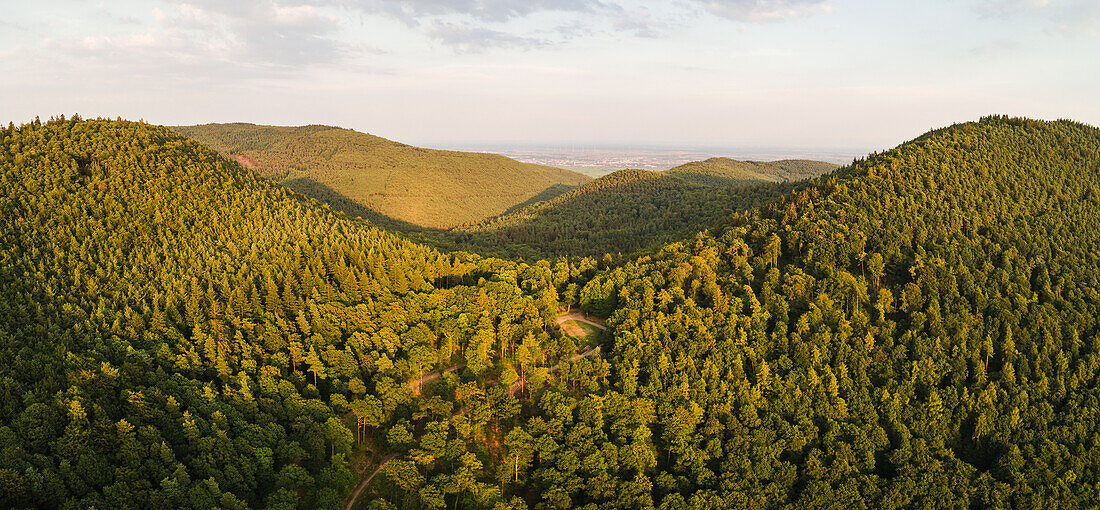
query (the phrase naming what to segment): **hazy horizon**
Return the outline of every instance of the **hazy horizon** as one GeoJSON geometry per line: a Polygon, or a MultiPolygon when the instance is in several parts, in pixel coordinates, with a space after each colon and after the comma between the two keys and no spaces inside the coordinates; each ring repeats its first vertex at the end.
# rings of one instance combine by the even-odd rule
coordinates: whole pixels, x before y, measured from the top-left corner
{"type": "Polygon", "coordinates": [[[851,163],[853,159],[867,155],[870,151],[863,152],[855,149],[835,150],[831,148],[779,147],[711,147],[634,144],[545,144],[516,142],[512,143],[471,143],[428,145],[424,146],[438,149],[497,153],[523,162],[540,164],[574,170],[594,176],[598,176],[625,168],[636,168],[648,170],[666,170],[689,162],[721,157],[739,160],[772,161],[788,159],[805,159],[829,162],[843,165],[851,163]]]}

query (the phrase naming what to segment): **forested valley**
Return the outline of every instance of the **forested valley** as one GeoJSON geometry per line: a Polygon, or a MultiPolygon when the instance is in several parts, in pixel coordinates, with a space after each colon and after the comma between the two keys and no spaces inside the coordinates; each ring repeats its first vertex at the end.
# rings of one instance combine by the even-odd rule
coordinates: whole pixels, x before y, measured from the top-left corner
{"type": "MultiPolygon", "coordinates": [[[[1100,137],[1100,129],[1076,123],[992,117],[939,129],[811,181],[730,188],[694,181],[691,188],[727,212],[698,211],[710,224],[635,256],[595,257],[615,241],[577,252],[558,246],[515,260],[430,248],[304,197],[162,126],[74,117],[0,128],[0,474],[0,506],[16,508],[513,508],[1092,508],[1100,503],[1100,137]]],[[[638,196],[666,196],[637,176],[638,196]]]]}

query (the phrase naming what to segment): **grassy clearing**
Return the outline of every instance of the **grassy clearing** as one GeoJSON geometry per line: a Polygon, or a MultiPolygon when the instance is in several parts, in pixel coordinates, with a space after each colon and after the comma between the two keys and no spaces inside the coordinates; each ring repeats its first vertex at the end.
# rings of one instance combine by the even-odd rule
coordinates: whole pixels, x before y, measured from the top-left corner
{"type": "Polygon", "coordinates": [[[603,332],[598,328],[586,323],[574,320],[562,322],[561,327],[563,333],[578,340],[578,345],[583,344],[595,345],[603,332]]]}

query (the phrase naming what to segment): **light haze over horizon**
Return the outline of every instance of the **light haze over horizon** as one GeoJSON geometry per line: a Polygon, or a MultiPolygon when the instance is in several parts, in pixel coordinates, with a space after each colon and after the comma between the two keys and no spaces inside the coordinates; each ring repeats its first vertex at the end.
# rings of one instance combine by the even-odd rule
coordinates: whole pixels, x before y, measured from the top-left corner
{"type": "Polygon", "coordinates": [[[1100,124],[1100,65],[1100,2],[1081,0],[976,0],[909,2],[821,0],[672,0],[664,3],[623,0],[425,0],[405,2],[382,0],[311,0],[144,2],[4,1],[0,35],[0,121],[20,123],[57,114],[130,118],[171,125],[232,122],[284,125],[323,124],[341,126],[416,145],[447,146],[502,144],[615,144],[706,147],[806,147],[869,151],[890,148],[930,129],[995,113],[1100,124]]]}

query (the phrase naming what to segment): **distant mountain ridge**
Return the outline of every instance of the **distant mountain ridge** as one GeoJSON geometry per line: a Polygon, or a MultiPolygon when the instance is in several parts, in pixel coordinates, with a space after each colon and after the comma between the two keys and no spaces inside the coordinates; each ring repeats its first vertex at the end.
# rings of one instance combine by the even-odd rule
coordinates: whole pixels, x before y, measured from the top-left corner
{"type": "Polygon", "coordinates": [[[347,129],[317,125],[286,127],[233,123],[171,127],[174,131],[193,139],[259,173],[308,196],[322,200],[353,216],[361,216],[389,227],[407,230],[420,227],[445,228],[478,221],[500,214],[549,190],[562,190],[562,185],[572,187],[591,180],[588,176],[558,168],[519,162],[500,155],[426,149],[347,129]]]}

